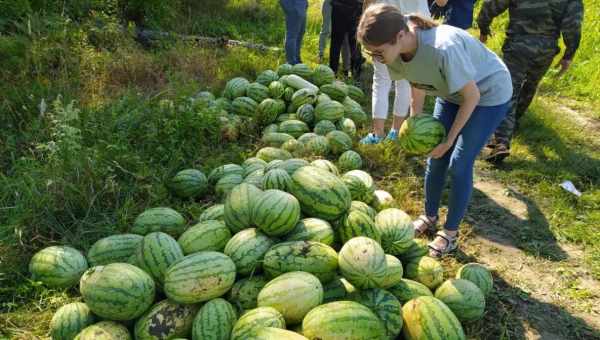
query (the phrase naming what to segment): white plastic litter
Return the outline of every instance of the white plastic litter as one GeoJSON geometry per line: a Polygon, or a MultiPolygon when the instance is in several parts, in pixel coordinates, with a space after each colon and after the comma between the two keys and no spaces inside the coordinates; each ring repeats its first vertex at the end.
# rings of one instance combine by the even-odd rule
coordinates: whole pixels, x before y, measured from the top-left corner
{"type": "Polygon", "coordinates": [[[566,190],[574,194],[579,197],[583,194],[574,186],[574,184],[570,181],[565,181],[559,185],[566,190]]]}

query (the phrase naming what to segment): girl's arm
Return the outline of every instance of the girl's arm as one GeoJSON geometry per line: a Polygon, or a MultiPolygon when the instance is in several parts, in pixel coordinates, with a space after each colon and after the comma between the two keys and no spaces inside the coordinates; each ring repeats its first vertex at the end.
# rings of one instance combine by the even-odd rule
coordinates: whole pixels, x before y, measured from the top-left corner
{"type": "Polygon", "coordinates": [[[411,116],[415,116],[422,113],[426,94],[425,91],[412,87],[411,90],[411,97],[410,114],[411,116]]]}

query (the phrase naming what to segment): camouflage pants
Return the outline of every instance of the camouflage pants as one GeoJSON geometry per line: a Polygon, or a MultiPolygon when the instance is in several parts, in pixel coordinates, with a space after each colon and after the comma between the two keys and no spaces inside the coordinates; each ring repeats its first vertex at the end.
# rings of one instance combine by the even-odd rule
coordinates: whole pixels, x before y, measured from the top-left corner
{"type": "Polygon", "coordinates": [[[536,90],[538,85],[551,65],[554,58],[559,50],[556,44],[556,39],[545,39],[537,37],[534,39],[515,39],[507,38],[503,47],[503,59],[511,75],[513,88],[513,95],[511,99],[510,107],[506,117],[494,133],[495,142],[504,144],[509,147],[513,135],[516,130],[519,119],[527,109],[535,96],[536,90]]]}

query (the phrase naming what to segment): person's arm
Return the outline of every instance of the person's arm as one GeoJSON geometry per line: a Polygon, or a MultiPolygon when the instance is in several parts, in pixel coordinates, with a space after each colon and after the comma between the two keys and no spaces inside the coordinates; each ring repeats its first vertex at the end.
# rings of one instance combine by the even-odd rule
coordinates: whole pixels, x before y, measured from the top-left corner
{"type": "Polygon", "coordinates": [[[429,156],[433,158],[440,158],[451,148],[462,129],[471,116],[480,99],[480,93],[475,81],[471,80],[458,92],[462,95],[463,100],[459,107],[456,117],[447,136],[445,141],[441,143],[432,150],[429,156]]]}
{"type": "Polygon", "coordinates": [[[415,116],[422,113],[426,94],[425,91],[412,87],[411,90],[410,116],[415,116]]]}
{"type": "Polygon", "coordinates": [[[573,58],[579,46],[581,38],[581,30],[583,18],[583,4],[581,0],[571,0],[568,4],[561,22],[561,32],[566,48],[560,63],[561,69],[559,74],[563,73],[569,68],[573,58]]]}
{"type": "Polygon", "coordinates": [[[480,31],[480,41],[484,43],[487,41],[487,37],[491,34],[490,26],[494,18],[502,13],[507,10],[509,6],[510,0],[485,0],[482,6],[477,19],[477,23],[480,31]]]}

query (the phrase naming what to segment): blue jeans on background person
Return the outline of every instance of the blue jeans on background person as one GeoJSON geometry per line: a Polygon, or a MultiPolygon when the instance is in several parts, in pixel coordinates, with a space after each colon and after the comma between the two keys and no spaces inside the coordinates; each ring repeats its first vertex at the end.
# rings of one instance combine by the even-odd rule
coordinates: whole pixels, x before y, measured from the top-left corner
{"type": "Polygon", "coordinates": [[[301,62],[301,56],[300,56],[303,37],[305,32],[306,24],[307,10],[308,4],[307,0],[280,0],[280,4],[285,14],[286,26],[285,49],[287,63],[294,65],[301,62]]]}
{"type": "MultiPolygon", "coordinates": [[[[503,120],[508,112],[509,102],[495,106],[477,106],[456,139],[455,143],[441,159],[428,158],[425,176],[425,211],[427,216],[437,216],[443,189],[447,173],[450,172],[451,184],[448,206],[448,212],[444,228],[453,231],[458,229],[460,223],[466,212],[473,186],[473,167],[476,158],[492,134],[503,120]]],[[[433,116],[441,121],[448,133],[457,115],[459,105],[437,98],[434,110],[433,116]]]]}

